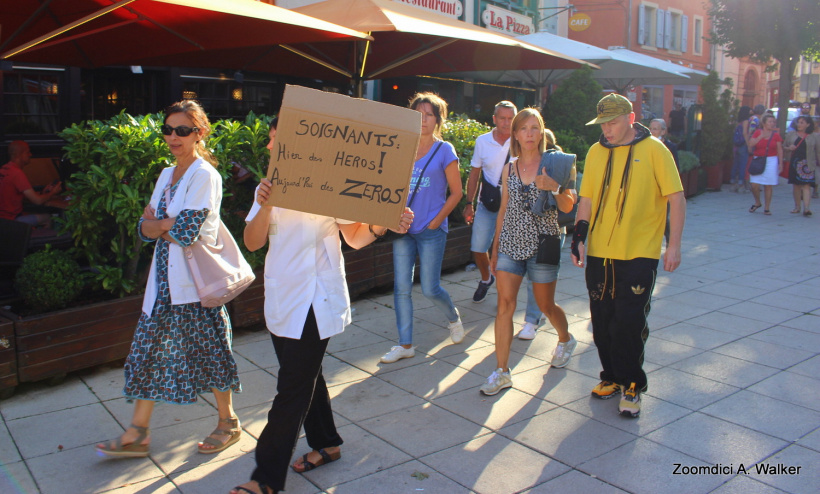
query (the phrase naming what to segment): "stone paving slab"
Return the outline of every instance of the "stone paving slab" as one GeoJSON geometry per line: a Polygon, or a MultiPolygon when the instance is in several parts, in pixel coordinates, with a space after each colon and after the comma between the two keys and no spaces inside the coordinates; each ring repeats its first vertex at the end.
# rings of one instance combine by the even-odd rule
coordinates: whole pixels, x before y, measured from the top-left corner
{"type": "MultiPolygon", "coordinates": [[[[495,367],[494,340],[496,289],[492,286],[485,303],[471,302],[479,274],[461,269],[443,275],[443,283],[461,312],[467,336],[461,345],[451,344],[443,315],[414,287],[416,357],[382,365],[378,360],[397,340],[392,292],[371,293],[354,302],[354,324],[330,342],[324,365],[337,426],[345,441],[342,460],[303,475],[289,474],[286,492],[298,494],[443,493],[696,493],[816,493],[820,480],[820,377],[820,219],[791,215],[791,189],[777,187],[771,217],[747,213],[750,196],[726,192],[705,194],[689,200],[681,269],[674,273],[659,270],[649,322],[650,331],[644,368],[649,377],[649,390],[643,397],[642,417],[632,420],[617,415],[618,399],[598,400],[589,395],[601,372],[591,330],[583,271],[570,265],[566,244],[555,299],[564,309],[579,346],[566,369],[550,369],[548,362],[558,337],[548,321],[541,324],[534,341],[513,340],[511,358],[514,387],[489,398],[478,393],[478,387],[495,367]],[[757,468],[780,465],[801,469],[799,474],[758,474],[757,468]],[[691,468],[731,467],[714,473],[675,474],[676,463],[691,468]],[[741,462],[749,472],[736,471],[741,462]]],[[[194,406],[157,405],[154,416],[151,455],[144,459],[115,460],[98,458],[92,445],[117,436],[129,422],[133,407],[122,398],[123,375],[120,366],[104,366],[70,375],[62,384],[28,383],[20,386],[16,395],[0,403],[0,493],[223,494],[248,478],[255,465],[253,451],[275,392],[278,364],[265,328],[236,329],[233,342],[244,390],[234,400],[244,433],[238,444],[216,455],[198,455],[195,445],[215,426],[214,396],[205,393],[194,406]]],[[[519,292],[514,331],[523,325],[525,290],[519,292]]],[[[296,455],[309,449],[303,436],[297,444],[296,455]]]]}

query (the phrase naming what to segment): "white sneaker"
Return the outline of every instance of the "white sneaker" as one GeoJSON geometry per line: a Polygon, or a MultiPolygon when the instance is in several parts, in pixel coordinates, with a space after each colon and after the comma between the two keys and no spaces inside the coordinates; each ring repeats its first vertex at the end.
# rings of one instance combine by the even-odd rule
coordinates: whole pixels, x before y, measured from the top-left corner
{"type": "Polygon", "coordinates": [[[532,340],[536,337],[537,326],[530,322],[525,322],[523,327],[517,336],[518,339],[527,340],[532,340]]]}
{"type": "Polygon", "coordinates": [[[502,389],[512,387],[512,382],[510,372],[504,372],[502,368],[498,368],[488,377],[487,382],[482,385],[479,391],[484,394],[490,396],[494,395],[501,391],[502,389]]]}
{"type": "Polygon", "coordinates": [[[553,367],[561,368],[567,365],[577,344],[577,342],[574,337],[570,334],[570,340],[567,342],[559,342],[554,351],[551,363],[553,367]]]}
{"type": "Polygon", "coordinates": [[[458,309],[456,308],[455,310],[458,317],[457,321],[448,324],[448,327],[450,334],[451,339],[454,344],[457,344],[462,342],[464,338],[464,330],[463,326],[458,309]]]}
{"type": "Polygon", "coordinates": [[[390,352],[388,352],[379,359],[383,363],[393,363],[401,359],[414,357],[415,354],[414,347],[406,348],[400,345],[391,347],[390,352]]]}

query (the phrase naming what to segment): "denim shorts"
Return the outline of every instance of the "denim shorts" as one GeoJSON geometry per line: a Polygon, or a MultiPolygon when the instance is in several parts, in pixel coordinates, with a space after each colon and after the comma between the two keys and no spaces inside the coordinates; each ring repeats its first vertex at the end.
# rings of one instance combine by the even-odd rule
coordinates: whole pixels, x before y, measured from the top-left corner
{"type": "Polygon", "coordinates": [[[535,260],[535,256],[523,261],[514,260],[504,253],[499,253],[496,267],[497,271],[505,271],[522,277],[526,274],[529,280],[535,283],[551,283],[558,279],[559,265],[538,264],[535,260]]]}
{"type": "Polygon", "coordinates": [[[494,237],[498,212],[489,212],[480,200],[476,209],[475,216],[472,227],[471,246],[471,252],[485,253],[489,251],[494,237]]]}

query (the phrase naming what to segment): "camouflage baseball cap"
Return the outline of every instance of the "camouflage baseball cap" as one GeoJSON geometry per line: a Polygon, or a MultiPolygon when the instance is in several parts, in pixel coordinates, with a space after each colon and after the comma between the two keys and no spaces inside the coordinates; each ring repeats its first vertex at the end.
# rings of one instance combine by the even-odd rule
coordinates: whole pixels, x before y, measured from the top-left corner
{"type": "Polygon", "coordinates": [[[631,102],[623,96],[615,93],[612,93],[602,98],[597,105],[597,118],[587,123],[586,125],[591,125],[605,123],[610,121],[619,116],[628,114],[633,112],[633,108],[631,102]]]}

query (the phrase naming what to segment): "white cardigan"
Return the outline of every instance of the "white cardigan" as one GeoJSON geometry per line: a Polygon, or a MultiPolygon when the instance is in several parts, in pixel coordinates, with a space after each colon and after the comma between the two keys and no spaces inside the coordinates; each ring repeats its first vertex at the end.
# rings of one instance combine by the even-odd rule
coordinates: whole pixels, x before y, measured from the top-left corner
{"type": "MultiPolygon", "coordinates": [[[[219,226],[219,213],[222,197],[222,177],[216,169],[200,157],[188,169],[180,180],[170,204],[166,206],[166,217],[176,217],[185,209],[196,210],[208,209],[210,211],[200,231],[200,238],[211,243],[215,242],[219,226]]],[[[181,246],[173,242],[169,245],[168,268],[168,279],[172,305],[191,303],[200,301],[181,246]]],[[[158,293],[158,283],[156,279],[156,246],[147,282],[142,309],[145,314],[151,315],[158,293]]],[[[164,169],[156,183],[150,202],[151,206],[156,209],[166,186],[170,184],[175,167],[169,167],[164,169]]]]}

